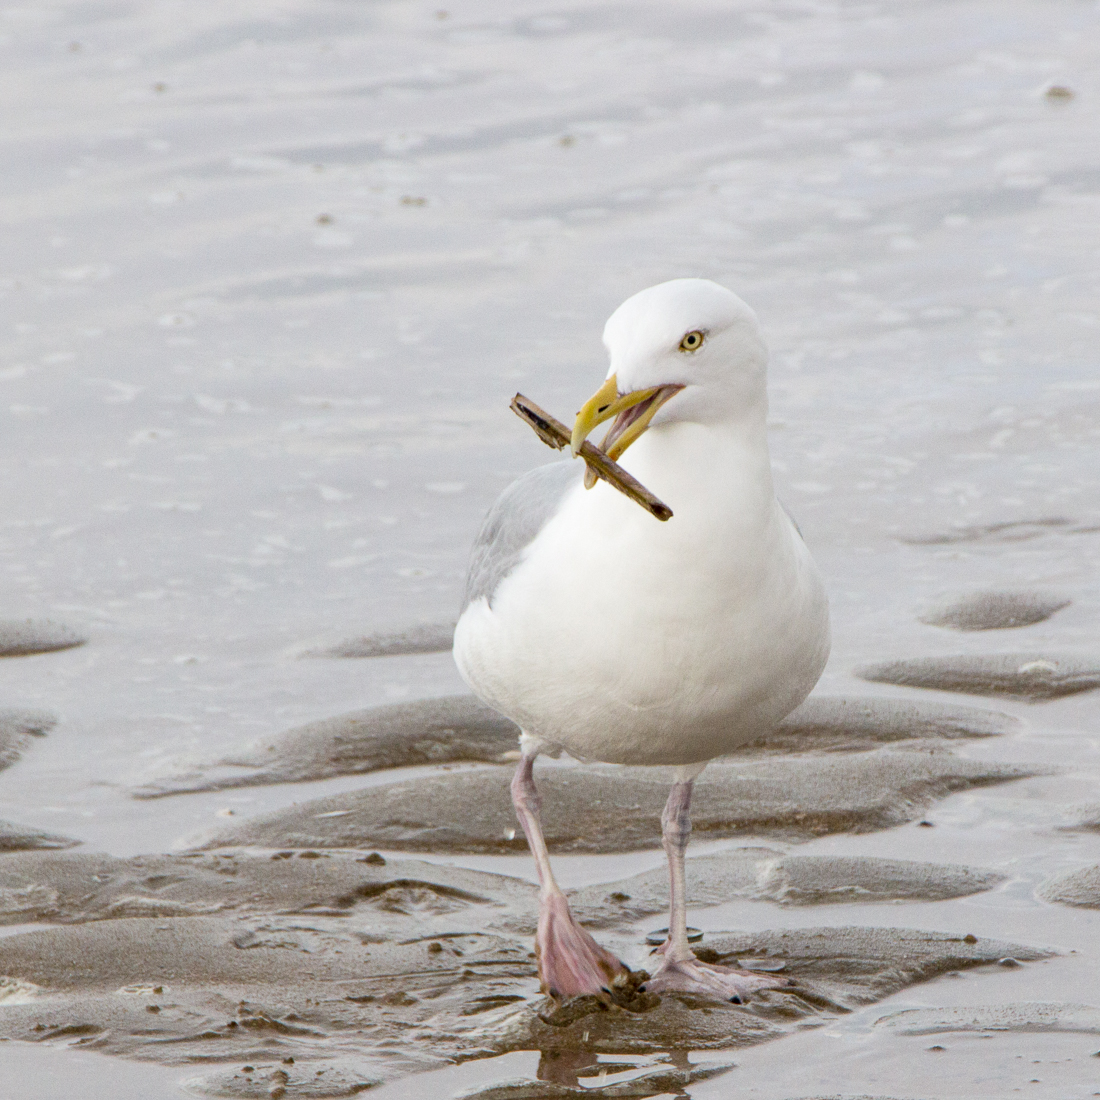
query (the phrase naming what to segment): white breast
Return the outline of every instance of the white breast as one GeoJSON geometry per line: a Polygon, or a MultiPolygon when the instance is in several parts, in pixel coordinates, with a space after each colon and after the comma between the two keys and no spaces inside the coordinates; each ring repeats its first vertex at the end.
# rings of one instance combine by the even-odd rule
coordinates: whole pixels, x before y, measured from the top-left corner
{"type": "Polygon", "coordinates": [[[460,671],[476,693],[531,734],[582,759],[619,763],[680,764],[710,759],[767,730],[803,700],[819,676],[828,653],[828,614],[823,585],[803,542],[775,499],[764,440],[723,434],[694,424],[675,424],[646,434],[629,453],[631,471],[672,507],[675,516],[663,525],[606,484],[571,493],[488,603],[484,598],[468,606],[455,631],[455,655],[460,671]]]}

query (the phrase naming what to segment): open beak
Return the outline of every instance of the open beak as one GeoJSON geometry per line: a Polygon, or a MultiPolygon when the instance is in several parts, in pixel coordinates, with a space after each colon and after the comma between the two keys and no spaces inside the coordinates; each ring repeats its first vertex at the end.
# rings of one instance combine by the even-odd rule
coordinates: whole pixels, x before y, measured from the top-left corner
{"type": "MultiPolygon", "coordinates": [[[[574,458],[578,455],[582,444],[597,425],[614,417],[614,422],[601,444],[601,450],[614,461],[618,459],[632,443],[644,433],[659,408],[684,387],[679,384],[667,384],[619,394],[616,376],[612,375],[579,411],[572,431],[571,448],[574,458]]],[[[585,478],[586,487],[591,488],[597,476],[588,468],[585,478]]]]}

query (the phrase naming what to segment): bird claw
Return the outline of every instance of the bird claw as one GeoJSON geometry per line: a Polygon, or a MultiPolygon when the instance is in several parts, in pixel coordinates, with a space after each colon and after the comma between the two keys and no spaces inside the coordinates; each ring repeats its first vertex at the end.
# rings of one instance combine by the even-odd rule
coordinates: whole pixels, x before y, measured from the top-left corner
{"type": "Polygon", "coordinates": [[[679,961],[666,961],[658,972],[644,987],[647,992],[662,994],[675,992],[688,993],[708,999],[739,1004],[745,1003],[751,994],[762,990],[788,987],[793,983],[788,979],[705,962],[692,958],[679,961]]]}
{"type": "Polygon", "coordinates": [[[617,979],[629,972],[622,962],[602,947],[575,921],[563,895],[555,894],[543,899],[540,910],[536,946],[542,990],[557,1000],[567,1000],[577,996],[594,995],[610,1003],[613,995],[611,990],[617,979]]]}

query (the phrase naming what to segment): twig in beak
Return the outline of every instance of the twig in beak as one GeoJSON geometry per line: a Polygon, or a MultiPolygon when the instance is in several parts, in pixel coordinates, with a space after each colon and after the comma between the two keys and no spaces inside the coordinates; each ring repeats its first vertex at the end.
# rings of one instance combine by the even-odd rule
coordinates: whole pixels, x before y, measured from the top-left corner
{"type": "MultiPolygon", "coordinates": [[[[661,521],[666,521],[673,516],[672,510],[655,496],[625,470],[589,441],[585,440],[579,449],[579,456],[585,460],[588,470],[633,500],[661,521]]],[[[510,404],[511,409],[532,428],[543,442],[556,449],[560,450],[571,444],[571,432],[560,422],[521,394],[517,393],[510,404]]]]}

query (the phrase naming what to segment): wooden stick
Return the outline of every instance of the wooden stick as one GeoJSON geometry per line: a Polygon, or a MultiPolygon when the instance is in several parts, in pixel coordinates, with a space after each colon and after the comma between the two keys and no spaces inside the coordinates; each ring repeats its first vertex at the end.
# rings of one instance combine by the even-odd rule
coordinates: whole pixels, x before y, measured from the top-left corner
{"type": "MultiPolygon", "coordinates": [[[[672,517],[673,511],[625,470],[594,445],[586,440],[581,446],[580,455],[594,474],[633,500],[661,521],[666,521],[672,517]]],[[[549,446],[559,450],[570,444],[571,434],[567,427],[521,394],[517,393],[510,404],[511,409],[534,430],[541,440],[549,446]]]]}

